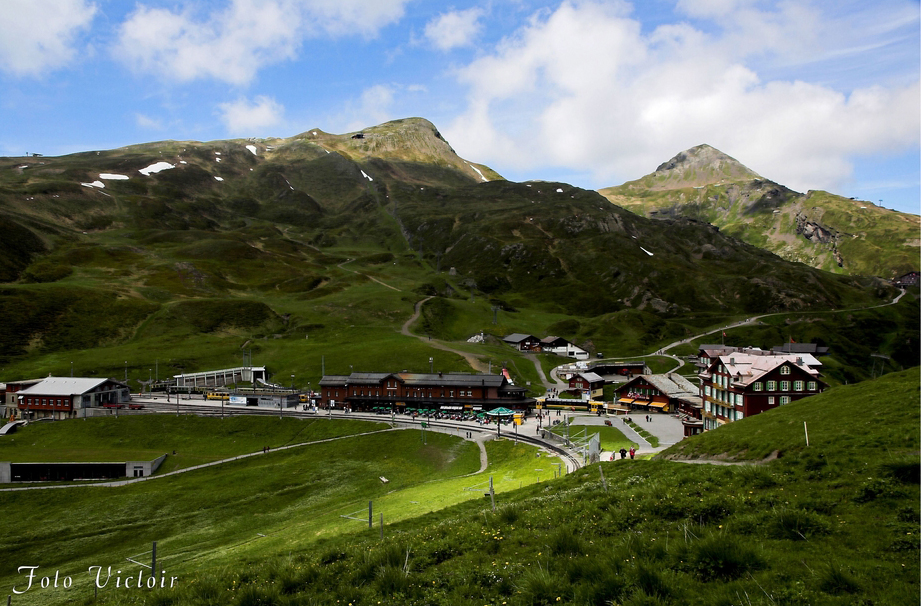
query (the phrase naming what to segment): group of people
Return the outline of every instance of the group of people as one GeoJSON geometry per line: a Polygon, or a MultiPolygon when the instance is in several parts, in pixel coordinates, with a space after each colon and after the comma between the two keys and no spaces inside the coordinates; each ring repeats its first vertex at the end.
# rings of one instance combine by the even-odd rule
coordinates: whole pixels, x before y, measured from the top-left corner
{"type": "MultiPolygon", "coordinates": [[[[627,455],[629,454],[630,459],[635,459],[636,451],[636,447],[630,446],[632,447],[628,450],[622,447],[619,452],[620,452],[620,459],[626,459],[627,455]]],[[[616,454],[612,453],[610,458],[611,462],[615,460],[615,455],[616,454]]]]}

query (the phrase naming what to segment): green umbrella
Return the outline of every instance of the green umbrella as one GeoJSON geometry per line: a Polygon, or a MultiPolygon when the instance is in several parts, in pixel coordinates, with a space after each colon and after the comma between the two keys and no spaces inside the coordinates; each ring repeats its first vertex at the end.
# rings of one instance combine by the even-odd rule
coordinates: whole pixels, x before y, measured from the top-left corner
{"type": "Polygon", "coordinates": [[[502,407],[495,409],[485,414],[492,416],[513,416],[515,413],[515,411],[502,407]]]}

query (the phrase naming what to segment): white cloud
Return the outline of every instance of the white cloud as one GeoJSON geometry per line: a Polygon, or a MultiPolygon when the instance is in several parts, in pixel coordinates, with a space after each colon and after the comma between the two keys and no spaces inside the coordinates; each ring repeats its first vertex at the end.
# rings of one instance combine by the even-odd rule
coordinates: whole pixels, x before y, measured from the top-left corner
{"type": "Polygon", "coordinates": [[[162,121],[148,116],[140,113],[135,114],[135,119],[136,123],[139,127],[147,129],[160,130],[162,127],[162,121]]]}
{"type": "Polygon", "coordinates": [[[428,22],[425,27],[425,35],[432,44],[440,50],[447,51],[454,48],[472,45],[482,29],[480,19],[484,13],[483,9],[476,7],[460,11],[453,11],[442,14],[428,22]]]}
{"type": "Polygon", "coordinates": [[[202,78],[211,78],[235,84],[245,84],[251,81],[262,67],[295,57],[303,40],[309,37],[354,35],[371,36],[384,26],[402,17],[405,0],[232,0],[226,9],[202,15],[189,8],[178,12],[161,8],[150,8],[140,4],[121,26],[114,55],[137,71],[155,73],[165,78],[186,81],[202,78]]]}
{"type": "MultiPolygon", "coordinates": [[[[916,73],[905,86],[870,86],[844,92],[814,82],[765,80],[733,50],[737,33],[712,34],[686,23],[663,25],[650,32],[644,32],[623,3],[563,2],[554,12],[537,14],[526,26],[456,73],[460,82],[469,88],[466,111],[443,131],[460,154],[482,162],[524,169],[554,166],[591,171],[597,188],[642,176],[678,152],[705,142],[739,159],[760,174],[798,190],[833,189],[848,179],[855,156],[917,148],[921,123],[918,110],[921,99],[916,73]]],[[[759,18],[767,35],[746,41],[746,54],[776,57],[778,40],[799,28],[782,15],[757,13],[744,1],[695,0],[697,14],[716,14],[736,21],[749,19],[746,32],[757,32],[759,18]]]]}
{"type": "Polygon", "coordinates": [[[234,102],[220,104],[221,118],[229,132],[236,135],[266,136],[265,129],[281,124],[284,112],[284,107],[273,99],[266,96],[257,96],[253,102],[241,98],[234,102]]]}
{"type": "Polygon", "coordinates": [[[62,67],[72,60],[76,52],[76,39],[81,31],[88,28],[97,10],[95,5],[84,0],[4,0],[0,5],[0,69],[18,76],[39,76],[50,70],[62,67]]]}

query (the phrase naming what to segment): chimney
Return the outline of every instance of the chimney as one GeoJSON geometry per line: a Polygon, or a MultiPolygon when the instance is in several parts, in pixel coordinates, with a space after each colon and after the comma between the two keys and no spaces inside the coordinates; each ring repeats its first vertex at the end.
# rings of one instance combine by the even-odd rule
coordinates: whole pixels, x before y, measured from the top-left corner
{"type": "Polygon", "coordinates": [[[803,365],[803,361],[802,357],[797,357],[797,358],[796,362],[798,366],[802,366],[803,365]]]}

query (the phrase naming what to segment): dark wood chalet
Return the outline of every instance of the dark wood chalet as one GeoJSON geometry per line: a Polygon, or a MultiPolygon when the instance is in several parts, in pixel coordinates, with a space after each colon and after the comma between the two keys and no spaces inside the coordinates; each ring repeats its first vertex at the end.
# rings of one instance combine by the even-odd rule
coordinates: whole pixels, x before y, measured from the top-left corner
{"type": "Polygon", "coordinates": [[[534,335],[515,333],[502,338],[504,342],[515,347],[520,351],[529,351],[538,352],[542,351],[541,340],[534,335]]]}
{"type": "Polygon", "coordinates": [[[578,396],[587,392],[591,398],[602,398],[605,382],[602,377],[592,372],[578,372],[569,379],[569,392],[573,393],[578,396]]]}
{"type": "Polygon", "coordinates": [[[665,374],[644,374],[630,380],[622,386],[618,387],[616,393],[616,402],[621,405],[626,405],[632,409],[679,414],[689,418],[701,419],[702,413],[702,404],[698,387],[682,376],[674,373],[665,374]]]}
{"type": "Polygon", "coordinates": [[[383,407],[399,412],[409,409],[422,409],[447,411],[487,411],[501,407],[524,411],[533,407],[535,399],[526,397],[526,388],[513,386],[503,375],[455,373],[418,374],[414,373],[353,373],[349,375],[327,375],[320,380],[321,394],[319,406],[325,408],[347,408],[354,411],[367,411],[383,407]]]}

